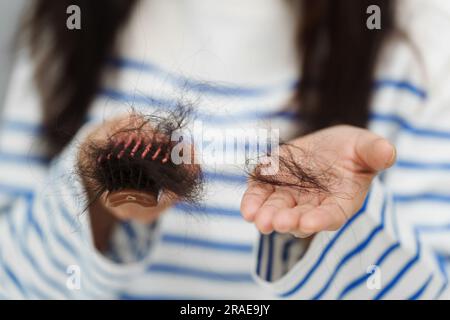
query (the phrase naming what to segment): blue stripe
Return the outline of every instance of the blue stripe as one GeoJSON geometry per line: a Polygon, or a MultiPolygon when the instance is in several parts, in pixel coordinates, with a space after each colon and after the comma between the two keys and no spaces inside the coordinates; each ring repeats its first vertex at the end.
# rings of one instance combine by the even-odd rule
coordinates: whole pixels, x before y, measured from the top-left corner
{"type": "MultiPolygon", "coordinates": [[[[29,198],[27,217],[28,223],[24,225],[31,225],[34,229],[39,238],[43,241],[45,240],[45,235],[41,227],[36,221],[34,217],[33,210],[33,199],[31,198],[29,198]]],[[[24,233],[28,236],[27,230],[29,229],[27,228],[26,228],[24,233]]]]}
{"type": "Polygon", "coordinates": [[[132,226],[130,222],[128,221],[122,221],[120,224],[120,225],[123,229],[128,237],[133,240],[136,240],[137,235],[136,235],[135,231],[132,226]]]}
{"type": "Polygon", "coordinates": [[[407,263],[394,277],[387,285],[383,287],[383,288],[374,298],[374,300],[379,300],[383,298],[388,292],[396,286],[396,285],[402,278],[407,272],[410,269],[418,262],[419,262],[420,256],[420,251],[417,251],[417,252],[413,258],[409,261],[407,263]]]}
{"type": "MultiPolygon", "coordinates": [[[[131,252],[136,259],[139,260],[147,253],[147,248],[143,249],[145,250],[140,250],[138,243],[137,236],[137,235],[133,227],[129,221],[124,221],[119,224],[125,233],[128,238],[126,242],[128,245],[129,250],[127,251],[131,252]]],[[[118,252],[111,252],[111,253],[120,264],[121,258],[120,256],[119,258],[118,252]]]]}
{"type": "Polygon", "coordinates": [[[3,162],[8,162],[19,163],[28,164],[32,163],[37,165],[44,166],[48,165],[50,161],[48,157],[39,156],[35,155],[28,154],[24,155],[25,154],[19,154],[9,153],[2,151],[0,151],[0,161],[3,162]]]}
{"type": "Polygon", "coordinates": [[[304,278],[295,286],[290,290],[280,295],[283,297],[287,297],[292,295],[303,287],[304,285],[316,271],[328,253],[339,239],[354,221],[365,212],[370,196],[370,192],[366,197],[366,198],[362,207],[356,214],[351,217],[343,227],[337,231],[335,235],[332,240],[328,243],[326,247],[322,252],[320,256],[313,266],[308,272],[304,278]]]}
{"type": "Polygon", "coordinates": [[[258,248],[257,259],[256,270],[256,274],[261,277],[262,277],[261,273],[261,269],[264,243],[264,236],[260,235],[259,238],[258,243],[259,241],[258,248]]]}
{"type": "Polygon", "coordinates": [[[32,190],[23,188],[18,186],[14,186],[3,184],[0,183],[0,193],[6,194],[10,196],[28,197],[32,197],[33,196],[33,192],[32,190]]]}
{"type": "Polygon", "coordinates": [[[298,242],[298,238],[294,237],[284,243],[282,251],[282,260],[285,265],[288,262],[290,250],[291,246],[295,243],[298,242]]]}
{"type": "Polygon", "coordinates": [[[297,81],[291,81],[281,85],[266,87],[253,87],[231,86],[208,82],[193,80],[194,79],[173,74],[168,72],[153,64],[146,62],[146,63],[126,58],[119,57],[117,58],[111,58],[108,62],[109,65],[116,68],[136,70],[159,76],[171,84],[188,91],[188,90],[204,94],[224,96],[230,96],[253,97],[264,95],[270,93],[275,89],[279,88],[284,89],[292,89],[297,81]]]}
{"type": "Polygon", "coordinates": [[[450,224],[441,224],[439,225],[417,225],[416,227],[417,231],[421,233],[424,232],[446,232],[450,231],[450,224]]]}
{"type": "Polygon", "coordinates": [[[414,135],[432,138],[443,139],[450,139],[450,132],[446,131],[415,127],[403,118],[397,115],[393,114],[370,113],[370,121],[377,121],[384,122],[393,123],[397,125],[402,129],[407,132],[414,135]]]}
{"type": "Polygon", "coordinates": [[[4,261],[0,261],[0,263],[4,270],[6,275],[12,282],[15,286],[21,293],[24,297],[28,297],[28,295],[24,287],[24,286],[13,271],[12,270],[4,261]]]}
{"type": "MultiPolygon", "coordinates": [[[[450,131],[446,131],[415,127],[406,120],[398,115],[394,114],[383,114],[374,112],[370,114],[370,120],[384,122],[392,123],[399,126],[403,130],[411,134],[425,137],[441,139],[450,139],[450,131]]],[[[281,111],[277,112],[254,112],[239,114],[234,114],[233,117],[228,116],[217,116],[205,114],[199,114],[198,116],[208,121],[225,122],[231,122],[235,123],[238,120],[248,121],[262,119],[267,119],[280,117],[289,120],[293,120],[298,118],[295,112],[285,111],[281,111]]],[[[138,100],[147,104],[155,104],[159,106],[173,107],[177,102],[169,100],[157,99],[150,97],[137,96],[123,93],[110,89],[106,89],[102,92],[114,100],[129,101],[134,101],[138,100]]],[[[29,124],[22,126],[16,124],[14,120],[4,120],[5,128],[8,129],[20,130],[21,128],[28,131],[31,130],[35,131],[39,129],[37,125],[35,130],[32,129],[33,125],[29,124]]]]}
{"type": "Polygon", "coordinates": [[[424,170],[450,170],[450,163],[432,163],[418,162],[403,160],[397,160],[395,166],[396,167],[411,169],[424,170]]]}
{"type": "MultiPolygon", "coordinates": [[[[450,131],[446,131],[424,128],[415,127],[405,119],[395,114],[390,113],[388,114],[374,112],[370,114],[370,121],[391,123],[398,126],[407,133],[424,137],[440,139],[450,139],[450,131]]],[[[199,117],[204,119],[207,121],[212,120],[216,120],[219,122],[236,122],[236,120],[255,121],[259,119],[282,118],[290,121],[298,118],[295,112],[284,111],[256,113],[253,112],[241,114],[234,114],[232,118],[229,115],[219,116],[204,114],[200,114],[199,117]]],[[[124,101],[132,101],[137,100],[147,104],[151,103],[160,106],[173,106],[176,102],[167,100],[161,100],[149,97],[145,97],[126,94],[110,89],[105,89],[104,94],[115,100],[124,101]]],[[[39,131],[39,125],[28,124],[22,126],[17,124],[15,120],[4,119],[5,129],[14,130],[39,131]]]]}
{"type": "MultiPolygon", "coordinates": [[[[63,219],[64,219],[68,226],[75,229],[76,225],[81,227],[80,222],[76,220],[76,216],[72,216],[70,212],[66,209],[65,204],[61,201],[61,197],[53,197],[56,201],[57,207],[62,214],[63,219]]],[[[114,277],[117,279],[120,275],[110,273],[110,272],[99,265],[94,263],[92,260],[88,260],[90,266],[92,267],[93,273],[102,275],[104,277],[114,277]]],[[[57,184],[52,184],[50,187],[54,190],[54,194],[61,194],[55,188],[57,184]]],[[[73,232],[70,234],[76,234],[79,238],[79,239],[84,241],[80,232],[73,232]]],[[[70,242],[66,242],[67,245],[70,245],[70,242]]],[[[74,254],[75,256],[79,256],[78,254],[74,254]]],[[[85,231],[80,229],[78,230],[85,231]]],[[[90,230],[85,230],[88,231],[90,230]]]]}
{"type": "Polygon", "coordinates": [[[198,268],[175,265],[171,264],[161,263],[155,263],[147,268],[147,271],[155,273],[163,273],[172,274],[177,276],[197,278],[207,280],[229,282],[253,282],[253,279],[250,273],[244,272],[220,272],[200,269],[198,268]]]}
{"type": "MultiPolygon", "coordinates": [[[[57,228],[56,228],[52,219],[48,219],[49,223],[52,233],[57,241],[64,249],[67,252],[71,255],[75,257],[79,255],[77,251],[73,245],[68,241],[67,241],[65,237],[61,235],[57,228]]],[[[49,215],[50,213],[50,205],[47,198],[43,198],[43,204],[49,211],[49,215]]],[[[61,209],[58,202],[58,205],[57,203],[58,209],[61,209]]]]}
{"type": "MultiPolygon", "coordinates": [[[[403,118],[394,114],[371,113],[370,118],[371,121],[375,121],[392,123],[399,126],[403,130],[411,134],[425,137],[441,139],[450,139],[450,131],[446,131],[415,127],[403,118]]],[[[296,112],[283,111],[278,112],[260,113],[259,114],[251,113],[241,115],[236,115],[239,119],[241,116],[245,116],[247,121],[251,120],[266,119],[274,118],[278,117],[290,120],[297,118],[296,112]]],[[[34,125],[36,129],[32,129],[33,125],[29,123],[29,128],[18,126],[14,124],[15,120],[10,120],[4,119],[5,129],[9,129],[14,128],[14,130],[20,130],[22,129],[27,131],[31,130],[35,131],[39,130],[38,126],[34,125]],[[7,124],[11,122],[11,126],[7,124]]],[[[130,95],[123,95],[113,91],[108,92],[113,98],[121,100],[123,99],[127,101],[133,100],[137,97],[130,95]]],[[[221,118],[226,122],[235,122],[237,118],[228,116],[218,117],[216,115],[216,120],[220,121],[221,118]]],[[[214,120],[211,115],[205,115],[201,116],[207,120],[214,120]]],[[[173,105],[173,102],[171,103],[165,100],[166,104],[173,105]]],[[[149,97],[143,100],[148,103],[149,101],[149,97]]],[[[159,101],[160,104],[164,101],[159,101]]]]}
{"type": "Polygon", "coordinates": [[[352,250],[345,255],[338,264],[331,275],[326,283],[322,288],[317,294],[313,296],[312,300],[317,300],[321,298],[325,293],[328,289],[338,273],[342,267],[344,267],[350,259],[366,248],[377,234],[384,229],[384,224],[386,212],[387,202],[386,195],[384,197],[381,214],[381,223],[376,227],[372,231],[365,240],[358,245],[352,250]]]}
{"type": "Polygon", "coordinates": [[[48,295],[30,284],[26,284],[26,285],[20,282],[18,278],[7,264],[3,262],[3,267],[6,274],[9,279],[13,281],[13,282],[22,294],[24,298],[33,298],[30,294],[34,295],[35,298],[44,299],[49,299],[48,295]]]}
{"type": "MultiPolygon", "coordinates": [[[[45,233],[34,217],[32,210],[28,210],[28,219],[29,223],[34,229],[38,235],[41,241],[41,244],[48,256],[49,260],[58,271],[65,275],[68,265],[62,263],[55,255],[50,247],[48,243],[48,239],[45,233]]],[[[61,236],[54,226],[54,222],[52,216],[48,221],[50,234],[62,245],[64,249],[72,255],[74,260],[78,256],[75,250],[67,240],[61,236]]],[[[42,204],[46,211],[46,215],[51,215],[52,210],[50,208],[47,197],[42,199],[42,204]]],[[[87,275],[88,281],[93,283],[94,281],[89,277],[89,273],[85,272],[84,274],[87,275]]],[[[84,268],[84,263],[81,263],[81,268],[84,270],[88,270],[84,268]]],[[[68,290],[67,293],[73,293],[68,290]]]]}
{"type": "MultiPolygon", "coordinates": [[[[72,235],[75,234],[79,237],[79,239],[84,241],[80,232],[75,232],[75,226],[77,225],[77,221],[75,216],[72,216],[70,212],[66,209],[65,204],[61,202],[61,197],[52,197],[52,199],[55,199],[55,205],[57,206],[58,212],[62,213],[61,217],[62,216],[68,226],[74,228],[74,232],[71,233],[72,235]]],[[[93,279],[94,278],[99,275],[109,277],[113,277],[117,278],[119,276],[116,274],[111,274],[109,271],[102,268],[91,260],[87,260],[88,262],[88,267],[92,267],[91,271],[97,275],[93,275],[93,279]]],[[[65,245],[66,249],[72,251],[75,257],[79,257],[78,251],[69,243],[71,242],[64,241],[64,237],[59,237],[61,244],[65,245]]],[[[60,194],[62,193],[56,190],[57,183],[50,185],[55,194],[60,194]]],[[[111,290],[109,287],[105,291],[111,290]]],[[[62,171],[58,166],[59,172],[62,171]]],[[[101,285],[102,287],[106,287],[102,284],[101,285]]]]}
{"type": "Polygon", "coordinates": [[[272,278],[272,274],[273,258],[274,235],[275,233],[273,232],[267,236],[268,240],[268,257],[266,275],[266,280],[270,282],[271,282],[272,278]]]}
{"type": "MultiPolygon", "coordinates": [[[[28,297],[27,291],[26,291],[24,286],[17,276],[16,275],[8,265],[7,266],[6,260],[2,255],[0,258],[0,265],[5,273],[7,278],[9,279],[20,292],[23,296],[24,297],[28,297]]],[[[10,207],[10,205],[6,205],[5,208],[1,208],[4,209],[10,207]]],[[[12,230],[10,226],[9,228],[10,232],[12,230]]],[[[7,212],[5,213],[9,215],[9,212],[5,211],[7,212]]],[[[7,218],[7,222],[12,223],[8,220],[7,218]]]]}
{"type": "Polygon", "coordinates": [[[392,88],[394,89],[407,91],[415,95],[424,101],[427,97],[427,95],[426,91],[414,85],[407,81],[396,80],[388,79],[381,79],[374,82],[374,89],[379,90],[385,88],[392,88]]]}
{"type": "Polygon", "coordinates": [[[243,253],[247,254],[252,252],[253,247],[251,244],[216,241],[185,236],[181,236],[176,234],[171,234],[167,233],[162,235],[161,240],[163,242],[171,244],[192,246],[204,249],[209,249],[223,251],[229,251],[237,253],[243,253]]]}
{"type": "Polygon", "coordinates": [[[121,91],[116,89],[108,88],[104,88],[100,90],[99,95],[118,101],[124,101],[128,102],[141,103],[145,105],[152,106],[156,105],[157,107],[165,109],[170,109],[168,110],[175,109],[179,105],[179,101],[175,100],[166,99],[153,97],[148,95],[138,94],[132,94],[121,91]]]}
{"type": "MultiPolygon", "coordinates": [[[[338,297],[338,301],[339,300],[343,299],[345,295],[352,291],[366,281],[371,275],[370,273],[366,273],[359,277],[357,278],[348,284],[341,292],[338,297]]],[[[400,248],[400,243],[397,242],[392,245],[385,251],[383,253],[374,264],[374,265],[379,266],[381,266],[384,261],[390,254],[394,252],[398,249],[400,248]]]]}
{"type": "MultiPolygon", "coordinates": [[[[338,299],[342,299],[348,293],[353,290],[360,285],[369,278],[370,274],[366,273],[360,277],[356,279],[346,286],[341,292],[338,299]]],[[[384,260],[388,258],[390,254],[396,251],[401,246],[399,242],[396,242],[387,249],[378,259],[374,264],[375,265],[380,267],[384,260]]],[[[392,206],[392,213],[391,217],[394,230],[394,234],[396,238],[399,238],[397,210],[396,212],[396,206],[392,206]]]]}
{"type": "MultiPolygon", "coordinates": [[[[213,113],[206,113],[195,111],[193,114],[195,118],[209,123],[218,124],[226,124],[230,123],[254,121],[265,119],[272,119],[279,118],[291,121],[297,119],[296,113],[287,111],[258,112],[256,109],[250,112],[234,112],[232,116],[230,114],[224,115],[216,115],[213,113]]],[[[170,110],[179,105],[179,101],[159,98],[146,95],[140,95],[130,94],[117,90],[109,88],[104,88],[98,93],[105,97],[116,101],[142,104],[146,106],[166,109],[170,110]]]]}
{"type": "MultiPolygon", "coordinates": [[[[42,275],[45,281],[49,283],[50,287],[54,288],[56,291],[61,292],[57,285],[46,275],[42,273],[42,270],[33,257],[24,243],[23,238],[23,234],[19,234],[15,227],[15,226],[12,220],[11,214],[7,214],[6,219],[11,237],[17,241],[17,244],[20,250],[19,250],[22,257],[30,263],[33,268],[32,268],[38,275],[42,275]]],[[[27,287],[31,291],[37,292],[37,297],[41,299],[46,299],[50,297],[46,294],[42,293],[33,286],[29,284],[27,287]]],[[[27,197],[25,200],[27,201],[27,205],[29,205],[30,197],[27,197]]],[[[26,227],[26,222],[23,227],[26,227]]]]}
{"type": "Polygon", "coordinates": [[[419,234],[422,232],[427,232],[439,230],[442,231],[446,231],[450,230],[450,225],[441,225],[437,226],[433,225],[427,226],[429,225],[419,225],[414,228],[414,233],[416,241],[416,255],[406,263],[406,264],[391,280],[374,298],[376,300],[383,298],[389,291],[395,287],[402,278],[414,265],[420,261],[421,251],[421,244],[419,238],[419,234]]]}
{"type": "Polygon", "coordinates": [[[444,281],[441,287],[435,296],[434,299],[439,299],[446,289],[448,285],[448,275],[446,269],[446,260],[450,260],[450,256],[446,256],[439,254],[437,254],[436,257],[439,267],[441,273],[444,277],[444,281]]]}
{"type": "MultiPolygon", "coordinates": [[[[94,270],[91,268],[89,268],[89,260],[85,264],[85,259],[79,259],[80,255],[73,245],[69,242],[68,242],[64,236],[62,236],[60,230],[56,227],[53,219],[48,219],[51,233],[55,238],[58,243],[62,246],[64,250],[70,254],[74,258],[72,259],[77,259],[79,263],[82,270],[84,270],[84,275],[88,283],[96,286],[99,291],[103,292],[107,292],[111,289],[98,282],[96,275],[91,274],[94,270]]],[[[43,198],[43,206],[47,209],[49,213],[52,212],[50,205],[47,198],[43,198]]],[[[90,291],[90,289],[86,290],[86,286],[83,286],[83,290],[90,291]]]]}
{"type": "Polygon", "coordinates": [[[240,175],[236,174],[226,173],[213,172],[209,171],[204,171],[203,174],[206,180],[221,181],[227,183],[246,184],[247,182],[247,178],[245,174],[240,175]]]}
{"type": "MultiPolygon", "coordinates": [[[[23,227],[22,232],[19,236],[18,242],[22,252],[31,264],[38,275],[43,278],[46,284],[47,284],[56,291],[65,296],[68,292],[67,288],[63,284],[59,283],[53,279],[50,275],[45,272],[43,267],[38,263],[33,254],[28,248],[24,241],[23,241],[25,236],[28,241],[28,232],[30,225],[29,223],[24,223],[23,227]]],[[[43,233],[32,217],[33,206],[34,196],[27,198],[27,214],[28,222],[32,222],[30,223],[39,229],[36,231],[40,237],[43,237],[43,233]]],[[[11,223],[13,221],[8,221],[11,223]]]]}
{"type": "Polygon", "coordinates": [[[409,300],[418,300],[422,295],[431,282],[433,278],[433,275],[430,275],[423,285],[419,288],[419,290],[411,295],[408,299],[409,300]]]}
{"type": "Polygon", "coordinates": [[[396,285],[402,278],[416,263],[420,261],[421,251],[421,244],[419,238],[419,234],[422,232],[427,232],[439,230],[442,231],[446,231],[450,230],[450,225],[441,225],[437,226],[433,225],[419,225],[414,228],[414,234],[416,242],[416,255],[410,260],[406,264],[382,290],[376,295],[374,299],[378,300],[382,298],[392,289],[396,286],[396,285]]]}
{"type": "Polygon", "coordinates": [[[240,211],[236,209],[227,208],[223,207],[215,206],[200,205],[200,206],[191,205],[183,203],[179,203],[174,206],[174,208],[185,213],[192,213],[210,215],[217,215],[222,216],[242,219],[240,211]]]}
{"type": "Polygon", "coordinates": [[[438,202],[449,203],[450,201],[450,195],[439,194],[433,193],[422,193],[420,194],[394,194],[394,201],[397,202],[414,202],[419,201],[434,202],[438,202]]]}
{"type": "MultiPolygon", "coordinates": [[[[40,238],[41,242],[44,247],[44,252],[46,252],[51,262],[57,269],[63,273],[65,273],[67,266],[62,264],[62,262],[57,259],[50,248],[48,243],[48,239],[46,235],[43,231],[41,227],[37,222],[32,213],[32,210],[29,210],[28,220],[40,238]]],[[[53,222],[52,218],[48,219],[50,227],[50,231],[52,235],[58,238],[58,236],[52,227],[53,222]]],[[[50,212],[47,201],[44,197],[42,205],[46,209],[46,213],[50,215],[51,210],[50,212]]]]}
{"type": "Polygon", "coordinates": [[[19,120],[12,120],[8,119],[8,120],[4,119],[6,120],[3,120],[0,127],[1,129],[5,129],[11,131],[15,131],[28,133],[33,135],[37,135],[42,133],[42,126],[37,124],[23,121],[19,120]]]}
{"type": "MultiPolygon", "coordinates": [[[[267,87],[254,87],[232,86],[228,86],[210,82],[198,81],[169,72],[152,63],[139,61],[133,59],[122,57],[115,57],[108,60],[108,64],[112,67],[117,68],[134,70],[144,72],[162,77],[173,85],[177,86],[185,90],[190,90],[204,94],[219,95],[228,95],[250,97],[263,95],[268,93],[277,88],[294,89],[300,81],[296,80],[289,81],[284,84],[267,87]]],[[[385,88],[391,88],[406,91],[422,99],[426,99],[427,95],[426,91],[411,83],[405,80],[384,79],[380,79],[375,81],[373,86],[376,91],[385,88]]]]}
{"type": "MultiPolygon", "coordinates": [[[[72,215],[65,206],[67,205],[62,202],[61,197],[54,197],[55,200],[56,198],[56,204],[59,211],[59,212],[63,214],[61,215],[69,227],[70,226],[74,231],[80,231],[75,229],[81,226],[80,222],[76,220],[76,216],[72,216],[72,215]]],[[[59,194],[54,185],[49,186],[53,189],[55,195],[59,194]]],[[[73,232],[76,234],[81,238],[81,233],[79,232],[73,232]]],[[[74,197],[77,194],[73,194],[74,197]]]]}

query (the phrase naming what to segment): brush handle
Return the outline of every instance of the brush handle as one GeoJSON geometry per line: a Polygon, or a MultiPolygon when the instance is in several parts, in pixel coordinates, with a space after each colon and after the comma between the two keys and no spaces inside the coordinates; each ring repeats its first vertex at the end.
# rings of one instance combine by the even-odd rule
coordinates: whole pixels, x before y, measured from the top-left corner
{"type": "Polygon", "coordinates": [[[134,190],[123,190],[109,193],[105,193],[104,197],[105,205],[109,207],[117,207],[129,203],[134,203],[143,207],[154,207],[158,205],[157,197],[153,194],[141,192],[134,190]]]}

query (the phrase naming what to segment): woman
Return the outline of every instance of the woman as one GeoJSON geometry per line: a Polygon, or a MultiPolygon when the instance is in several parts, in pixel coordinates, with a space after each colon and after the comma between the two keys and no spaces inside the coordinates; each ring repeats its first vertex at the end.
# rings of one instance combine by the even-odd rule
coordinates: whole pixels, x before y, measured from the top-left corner
{"type": "Polygon", "coordinates": [[[450,150],[449,113],[445,108],[450,99],[446,86],[450,83],[450,45],[440,37],[450,24],[450,8],[442,1],[360,1],[350,4],[345,1],[227,1],[212,4],[208,1],[78,1],[81,12],[81,30],[66,29],[66,9],[73,1],[37,1],[29,20],[28,39],[30,44],[17,63],[6,105],[1,148],[1,222],[0,271],[2,275],[1,297],[9,298],[268,298],[331,299],[447,298],[449,200],[448,194],[450,150]],[[112,210],[100,199],[91,204],[87,213],[82,214],[89,192],[74,172],[88,137],[102,138],[102,128],[114,122],[113,114],[124,120],[130,104],[143,113],[165,108],[181,95],[195,100],[196,116],[209,128],[231,129],[268,127],[276,129],[294,145],[293,158],[303,162],[307,153],[314,169],[323,172],[332,164],[333,177],[329,193],[299,193],[295,185],[270,185],[256,181],[248,184],[236,166],[201,166],[208,180],[205,202],[189,216],[181,203],[170,203],[170,209],[160,206],[145,212],[112,210]],[[369,30],[366,25],[368,6],[375,4],[380,9],[381,29],[369,30]]]}

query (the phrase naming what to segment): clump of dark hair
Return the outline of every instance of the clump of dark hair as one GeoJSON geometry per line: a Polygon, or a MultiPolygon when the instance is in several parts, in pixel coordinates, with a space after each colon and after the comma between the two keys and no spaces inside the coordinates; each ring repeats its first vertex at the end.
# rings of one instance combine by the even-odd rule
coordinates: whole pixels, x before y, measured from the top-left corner
{"type": "Polygon", "coordinates": [[[103,194],[128,189],[149,193],[157,197],[162,192],[178,201],[195,204],[200,200],[203,182],[203,176],[199,166],[194,164],[175,164],[171,158],[171,153],[174,146],[183,141],[171,141],[172,133],[183,128],[191,108],[180,107],[164,115],[153,114],[145,115],[133,111],[123,125],[113,130],[105,141],[89,141],[81,150],[83,154],[78,169],[79,173],[87,187],[92,202],[103,194]]]}
{"type": "Polygon", "coordinates": [[[333,169],[333,165],[321,160],[316,153],[313,154],[302,148],[288,143],[284,143],[280,145],[280,152],[276,154],[268,154],[267,157],[276,157],[275,161],[278,163],[278,168],[274,173],[266,172],[262,170],[268,166],[260,163],[254,169],[247,168],[247,173],[249,180],[263,184],[274,186],[294,188],[301,192],[308,193],[314,193],[329,194],[335,191],[333,187],[339,180],[337,175],[333,169]]]}

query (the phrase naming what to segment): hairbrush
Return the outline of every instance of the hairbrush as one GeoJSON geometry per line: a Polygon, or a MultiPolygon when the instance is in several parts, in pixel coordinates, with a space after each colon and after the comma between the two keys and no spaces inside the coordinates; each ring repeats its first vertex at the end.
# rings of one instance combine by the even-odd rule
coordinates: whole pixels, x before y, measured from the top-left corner
{"type": "Polygon", "coordinates": [[[119,206],[127,202],[135,202],[143,207],[156,206],[160,189],[157,182],[160,173],[175,168],[167,168],[173,164],[169,160],[171,151],[169,142],[165,141],[156,141],[147,137],[138,135],[134,133],[128,134],[121,134],[111,139],[112,144],[97,158],[97,169],[101,177],[100,183],[103,184],[108,192],[104,193],[106,204],[112,207],[119,206]]]}
{"type": "Polygon", "coordinates": [[[107,206],[114,207],[130,204],[135,204],[145,207],[152,207],[157,206],[162,194],[172,197],[179,201],[194,203],[198,201],[202,187],[202,174],[198,165],[190,164],[175,164],[171,158],[172,150],[178,141],[171,141],[171,136],[174,131],[180,129],[184,124],[187,111],[171,112],[165,117],[152,115],[147,116],[133,112],[120,126],[113,129],[104,141],[94,140],[89,142],[82,150],[84,154],[79,170],[94,198],[103,197],[107,206]]]}

